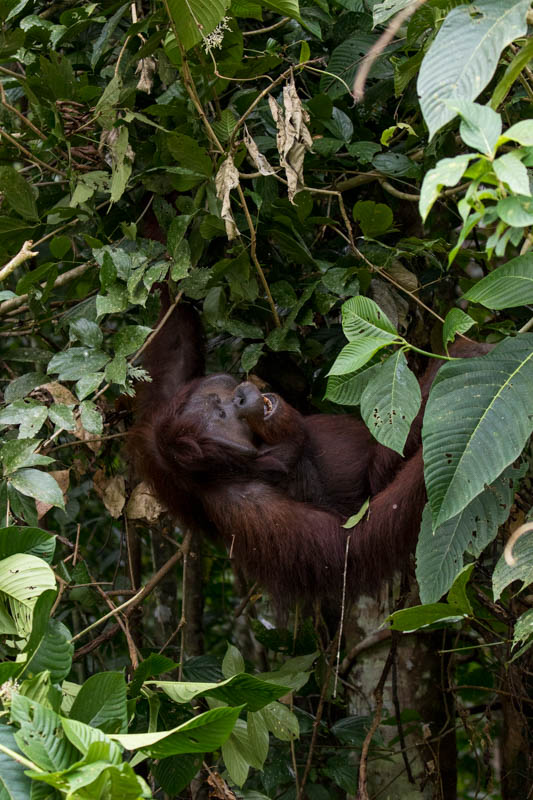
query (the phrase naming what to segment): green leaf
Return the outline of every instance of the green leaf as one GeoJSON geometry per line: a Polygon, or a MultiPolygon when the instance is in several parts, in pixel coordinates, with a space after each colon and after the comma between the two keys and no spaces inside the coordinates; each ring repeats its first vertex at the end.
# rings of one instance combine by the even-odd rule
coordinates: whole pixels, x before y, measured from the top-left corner
{"type": "Polygon", "coordinates": [[[489,106],[485,106],[466,100],[455,99],[449,103],[450,107],[461,116],[460,133],[462,140],[469,146],[490,157],[494,152],[503,127],[500,115],[489,106]]]}
{"type": "Polygon", "coordinates": [[[163,655],[156,653],[150,653],[150,655],[138,666],[133,675],[131,682],[128,686],[128,693],[130,697],[135,697],[140,693],[143,683],[149,678],[157,676],[162,673],[166,672],[170,672],[178,666],[175,662],[163,655]]]}
{"type": "Polygon", "coordinates": [[[28,553],[44,560],[49,564],[52,562],[55,550],[56,536],[38,528],[10,526],[0,530],[0,559],[16,553],[28,553]]]}
{"type": "Polygon", "coordinates": [[[325,397],[333,402],[343,405],[354,406],[359,405],[362,393],[368,382],[379,368],[379,364],[360,371],[355,374],[343,375],[342,376],[332,375],[328,377],[326,393],[325,397]]]}
{"type": "Polygon", "coordinates": [[[463,298],[473,302],[479,303],[490,309],[505,309],[524,305],[533,302],[533,253],[528,252],[513,259],[502,266],[497,268],[483,278],[464,294],[463,298]]]}
{"type": "Polygon", "coordinates": [[[533,224],[533,198],[528,196],[520,196],[510,196],[500,199],[496,207],[497,212],[501,219],[510,226],[520,228],[533,224]]]}
{"type": "Polygon", "coordinates": [[[411,632],[438,623],[443,623],[446,625],[458,622],[468,616],[458,608],[447,603],[432,603],[434,604],[416,606],[408,609],[404,609],[393,613],[389,618],[392,630],[407,632],[411,632]]]}
{"type": "Polygon", "coordinates": [[[342,528],[346,529],[350,529],[355,527],[361,520],[365,515],[368,510],[370,502],[370,498],[367,498],[359,510],[354,514],[350,516],[342,526],[342,528]]]}
{"type": "Polygon", "coordinates": [[[7,557],[0,562],[0,591],[7,599],[19,636],[27,637],[31,629],[32,616],[34,607],[40,594],[49,589],[55,590],[55,577],[50,567],[41,559],[26,553],[18,553],[7,557]]]}
{"type": "Polygon", "coordinates": [[[501,182],[506,184],[512,192],[521,195],[530,195],[529,181],[527,169],[520,159],[520,154],[516,152],[510,152],[503,155],[493,161],[493,168],[497,177],[501,182]]]}
{"type": "Polygon", "coordinates": [[[473,611],[467,591],[467,586],[475,566],[472,562],[462,569],[456,577],[446,599],[449,604],[458,608],[469,616],[473,615],[473,611]]]}
{"type": "Polygon", "coordinates": [[[384,233],[390,229],[393,223],[393,215],[392,211],[388,205],[368,200],[355,202],[352,213],[354,220],[359,223],[364,236],[370,238],[378,236],[384,233]]]}
{"type": "Polygon", "coordinates": [[[447,350],[448,342],[453,341],[458,333],[464,333],[470,329],[475,324],[475,320],[459,308],[452,308],[447,314],[444,322],[442,334],[444,348],[447,350]]]}
{"type": "Polygon", "coordinates": [[[533,426],[533,396],[530,390],[533,379],[533,334],[524,334],[502,341],[488,354],[480,358],[464,359],[446,363],[439,371],[432,387],[424,417],[423,436],[425,479],[435,528],[458,513],[520,455],[533,426]]]}
{"type": "Polygon", "coordinates": [[[379,350],[391,344],[390,340],[388,336],[378,337],[363,336],[357,340],[349,342],[340,352],[335,361],[328,374],[330,376],[337,376],[355,372],[365,365],[379,350]]]}
{"type": "Polygon", "coordinates": [[[179,33],[180,40],[186,50],[188,50],[213,31],[223,18],[231,0],[191,0],[168,0],[168,8],[171,18],[179,33]]]}
{"type": "Polygon", "coordinates": [[[21,494],[32,497],[44,503],[64,509],[64,501],[62,492],[57,482],[51,475],[40,470],[30,469],[21,469],[11,476],[10,481],[11,485],[21,493],[21,494]]]}
{"type": "Polygon", "coordinates": [[[245,668],[244,660],[239,650],[234,646],[229,643],[222,663],[222,673],[227,679],[239,674],[244,674],[245,668]]]}
{"type": "Polygon", "coordinates": [[[360,404],[362,417],[371,433],[382,445],[402,454],[411,425],[419,410],[421,402],[421,393],[418,381],[409,368],[403,351],[399,350],[381,364],[379,369],[374,372],[362,393],[360,404]]]}
{"type": "Polygon", "coordinates": [[[104,378],[104,373],[95,373],[93,374],[89,374],[84,376],[78,380],[75,387],[77,396],[81,401],[90,394],[98,389],[104,378]]]}
{"type": "Polygon", "coordinates": [[[193,754],[184,754],[179,756],[173,756],[162,759],[151,767],[151,771],[157,781],[165,792],[172,797],[177,796],[190,784],[197,772],[201,769],[202,763],[202,756],[193,754]]]}
{"type": "Polygon", "coordinates": [[[290,689],[286,686],[281,686],[269,683],[255,676],[244,673],[240,673],[219,683],[212,683],[161,681],[150,681],[160,688],[176,703],[186,703],[198,696],[210,696],[231,706],[246,705],[249,711],[256,711],[287,693],[290,689]]]}
{"type": "Polygon", "coordinates": [[[115,734],[110,737],[118,741],[122,746],[129,750],[141,749],[155,758],[163,758],[174,754],[211,752],[221,746],[229,736],[243,707],[237,706],[233,708],[221,707],[205,712],[170,730],[139,734],[115,734]]]}
{"type": "Polygon", "coordinates": [[[382,310],[379,305],[369,298],[362,296],[355,296],[342,305],[342,325],[344,334],[349,341],[355,341],[362,337],[371,337],[387,339],[391,343],[399,339],[396,329],[382,310]]]}
{"type": "Polygon", "coordinates": [[[47,382],[47,378],[42,372],[29,372],[11,381],[5,389],[4,397],[5,403],[10,403],[23,398],[35,388],[47,382]]]}
{"type": "Polygon", "coordinates": [[[501,51],[515,39],[525,35],[527,28],[526,15],[530,5],[529,0],[478,0],[474,9],[469,5],[462,5],[451,10],[447,15],[443,24],[423,60],[419,74],[417,86],[422,112],[432,138],[439,129],[454,117],[454,111],[450,106],[456,100],[474,100],[490,81],[497,67],[501,51]]]}
{"type": "Polygon", "coordinates": [[[450,588],[463,567],[465,552],[477,557],[495,537],[499,528],[508,517],[514,496],[514,481],[516,470],[509,468],[488,487],[477,496],[457,515],[443,523],[433,532],[432,527],[431,510],[428,504],[424,510],[416,553],[417,566],[416,573],[422,603],[437,602],[450,588]]]}
{"type": "MultiPolygon", "coordinates": [[[[500,138],[499,145],[510,140],[516,141],[520,144],[526,146],[533,146],[533,120],[529,119],[525,119],[516,123],[506,130],[504,134],[500,138]]],[[[529,46],[533,47],[533,41],[530,41],[529,46]]]]}
{"type": "Polygon", "coordinates": [[[103,430],[103,420],[99,410],[95,403],[89,400],[84,400],[80,405],[80,417],[83,428],[89,432],[98,436],[102,434],[103,430]]]}
{"type": "Polygon", "coordinates": [[[372,10],[374,27],[380,25],[381,25],[404,8],[410,4],[411,0],[384,0],[374,5],[372,10]]]}
{"type": "Polygon", "coordinates": [[[446,158],[439,161],[435,168],[431,169],[425,174],[420,192],[419,209],[422,220],[425,221],[435,201],[438,197],[443,187],[449,187],[457,184],[466,170],[470,161],[477,156],[474,154],[470,153],[450,158],[446,158]]]}
{"type": "Polygon", "coordinates": [[[2,166],[0,169],[0,191],[4,194],[7,201],[14,210],[26,219],[34,220],[38,220],[38,215],[35,196],[32,188],[17,170],[10,166],[2,166]]]}
{"type": "MultiPolygon", "coordinates": [[[[262,770],[264,759],[254,746],[254,743],[249,735],[247,723],[242,720],[238,719],[229,738],[222,746],[222,754],[226,768],[232,780],[240,786],[244,784],[251,766],[262,770]]],[[[268,751],[268,733],[264,721],[259,718],[259,724],[267,735],[267,749],[268,751]]]]}
{"type": "Polygon", "coordinates": [[[112,166],[112,177],[110,191],[110,198],[113,203],[118,202],[124,193],[130,176],[132,171],[132,157],[131,150],[129,146],[129,131],[126,125],[122,125],[119,129],[118,136],[112,146],[113,159],[112,166]]]}
{"type": "MultiPolygon", "coordinates": [[[[30,780],[25,773],[27,768],[0,750],[0,796],[1,800],[28,800],[32,795],[32,785],[30,780]]],[[[14,738],[14,731],[13,727],[0,723],[0,745],[20,755],[22,755],[18,746],[14,738]]]]}
{"type": "Polygon", "coordinates": [[[281,703],[276,702],[265,706],[259,713],[262,717],[268,730],[280,741],[291,741],[299,736],[299,726],[297,717],[288,707],[281,703]]]}
{"type": "Polygon", "coordinates": [[[298,0],[261,0],[261,5],[281,14],[295,19],[299,19],[299,4],[298,0]]]}
{"type": "Polygon", "coordinates": [[[116,355],[126,356],[134,352],[140,348],[148,336],[151,332],[151,328],[139,325],[126,325],[119,330],[113,337],[112,344],[116,355]]]}
{"type": "Polygon", "coordinates": [[[48,414],[48,410],[45,406],[34,400],[18,400],[0,411],[0,425],[20,425],[19,430],[18,439],[32,438],[40,429],[46,420],[48,414]]]}
{"type": "Polygon", "coordinates": [[[53,462],[54,459],[34,452],[37,447],[41,444],[41,440],[35,439],[18,439],[7,441],[0,449],[0,456],[4,466],[4,473],[8,475],[15,472],[20,468],[32,466],[43,466],[53,462]]]}
{"type": "Polygon", "coordinates": [[[490,101],[490,106],[496,110],[505,99],[508,93],[522,71],[529,63],[533,57],[533,39],[528,39],[525,44],[513,57],[506,69],[504,74],[493,91],[490,101]]]}
{"type": "Polygon", "coordinates": [[[96,674],[86,680],[75,699],[70,712],[70,718],[75,719],[100,729],[106,733],[127,731],[126,684],[122,673],[110,671],[96,674]]]}
{"type": "Polygon", "coordinates": [[[82,317],[73,321],[69,327],[69,333],[71,340],[78,340],[84,345],[91,348],[98,348],[102,344],[103,338],[103,334],[100,328],[94,321],[82,317]]]}
{"type": "Polygon", "coordinates": [[[533,609],[529,609],[518,618],[515,624],[513,639],[513,648],[522,642],[525,642],[533,637],[533,609]]]}
{"type": "Polygon", "coordinates": [[[263,343],[251,343],[244,348],[241,357],[241,366],[244,372],[248,373],[256,366],[263,352],[263,343]]]}
{"type": "Polygon", "coordinates": [[[52,422],[60,428],[66,430],[74,430],[76,427],[76,422],[73,411],[68,405],[57,403],[53,403],[48,410],[49,417],[52,422]]]}
{"type": "Polygon", "coordinates": [[[24,652],[27,654],[27,668],[28,674],[38,674],[46,670],[50,673],[51,679],[56,684],[65,679],[71,670],[74,646],[71,642],[71,633],[63,623],[55,619],[47,619],[51,605],[50,599],[43,596],[50,594],[46,592],[38,598],[34,610],[31,635],[24,652]],[[43,609],[39,608],[43,604],[43,609]]]}
{"type": "Polygon", "coordinates": [[[100,350],[83,347],[73,347],[66,351],[59,353],[52,357],[48,365],[47,373],[59,373],[58,378],[59,381],[68,380],[77,380],[85,376],[89,373],[97,372],[106,364],[109,359],[108,355],[100,350]]]}
{"type": "Polygon", "coordinates": [[[106,381],[110,383],[115,383],[123,386],[126,384],[128,369],[128,362],[124,356],[116,356],[106,365],[105,374],[106,381]]]}
{"type": "Polygon", "coordinates": [[[94,42],[92,52],[90,63],[93,71],[101,57],[106,50],[110,48],[110,41],[116,28],[129,5],[126,3],[119,8],[110,18],[103,27],[99,35],[94,42]]]}
{"type": "Polygon", "coordinates": [[[40,768],[47,771],[59,771],[65,769],[79,757],[78,752],[64,736],[58,735],[60,728],[60,720],[59,715],[35,701],[18,694],[13,697],[11,708],[11,719],[20,726],[20,730],[14,735],[19,747],[24,754],[40,768]]]}
{"type": "Polygon", "coordinates": [[[118,764],[122,761],[120,747],[114,742],[102,731],[98,728],[89,725],[78,720],[62,718],[61,722],[65,733],[69,741],[86,757],[92,744],[104,743],[108,749],[108,757],[113,763],[118,764]]]}

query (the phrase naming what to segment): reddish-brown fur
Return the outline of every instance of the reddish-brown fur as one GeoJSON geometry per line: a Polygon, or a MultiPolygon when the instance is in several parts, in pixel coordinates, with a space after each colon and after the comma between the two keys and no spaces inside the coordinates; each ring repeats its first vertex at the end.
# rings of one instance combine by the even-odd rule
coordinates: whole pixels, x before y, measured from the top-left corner
{"type": "MultiPolygon", "coordinates": [[[[346,539],[350,536],[347,582],[348,598],[376,590],[385,578],[404,567],[416,544],[425,496],[420,430],[422,414],[415,420],[405,448],[405,458],[375,442],[363,423],[348,415],[302,415],[279,398],[277,412],[270,425],[252,424],[254,435],[263,442],[254,454],[241,452],[209,436],[201,419],[182,413],[188,401],[202,383],[204,367],[202,336],[198,318],[189,306],[179,306],[146,352],[145,364],[154,381],[141,386],[138,395],[138,420],[130,436],[139,474],[152,485],[162,502],[183,525],[220,535],[238,566],[267,590],[279,608],[301,600],[308,606],[318,599],[328,608],[339,606],[341,600],[346,539]],[[341,526],[370,497],[370,507],[363,520],[350,532],[341,526]]],[[[425,398],[439,364],[433,362],[420,382],[425,398]]],[[[461,354],[480,354],[478,350],[461,354]]]]}

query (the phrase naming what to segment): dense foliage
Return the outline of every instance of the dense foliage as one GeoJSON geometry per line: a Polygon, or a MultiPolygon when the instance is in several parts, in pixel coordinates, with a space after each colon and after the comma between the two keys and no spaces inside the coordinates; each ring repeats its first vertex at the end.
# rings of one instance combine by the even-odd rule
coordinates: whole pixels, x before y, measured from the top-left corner
{"type": "Polygon", "coordinates": [[[139,359],[158,318],[157,284],[168,277],[173,294],[196,302],[207,328],[210,370],[257,374],[278,385],[300,409],[359,412],[378,441],[401,453],[421,400],[417,379],[425,359],[464,335],[496,346],[482,359],[450,360],[440,371],[427,404],[423,433],[427,501],[415,565],[421,604],[392,614],[392,630],[449,629],[450,686],[457,701],[461,797],[514,798],[533,776],[528,762],[533,611],[526,587],[533,582],[529,440],[533,424],[533,198],[533,86],[530,0],[429,0],[410,4],[404,0],[179,0],[89,3],[0,0],[0,355],[2,364],[0,534],[0,799],[184,797],[201,767],[215,797],[334,799],[357,790],[357,758],[368,758],[369,730],[375,764],[390,753],[369,719],[349,716],[342,685],[333,689],[336,649],[319,625],[297,619],[291,632],[273,627],[266,600],[232,578],[225,553],[172,527],[145,487],[134,484],[124,446],[136,381],[146,378],[139,359]],[[500,786],[493,756],[499,740],[516,781],[500,786]],[[354,91],[353,83],[362,61],[370,70],[354,91]],[[378,37],[395,18],[400,23],[385,41],[378,37]],[[502,542],[516,530],[504,556],[502,542]]]}

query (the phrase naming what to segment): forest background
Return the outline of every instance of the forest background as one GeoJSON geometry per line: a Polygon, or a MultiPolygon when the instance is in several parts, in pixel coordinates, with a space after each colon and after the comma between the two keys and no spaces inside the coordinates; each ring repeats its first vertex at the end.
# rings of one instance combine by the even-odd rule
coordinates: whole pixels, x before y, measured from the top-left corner
{"type": "MultiPolygon", "coordinates": [[[[152,287],[168,275],[174,292],[196,303],[207,331],[209,369],[278,382],[288,400],[304,411],[353,412],[369,423],[375,408],[387,423],[371,427],[378,440],[400,452],[420,402],[417,380],[428,353],[444,353],[457,335],[498,345],[482,362],[452,362],[444,367],[427,404],[424,436],[428,501],[416,556],[418,605],[392,614],[392,647],[406,630],[441,631],[458,745],[458,796],[521,799],[533,784],[531,680],[533,536],[528,526],[532,502],[529,441],[533,424],[533,208],[531,173],[533,161],[531,1],[527,0],[415,0],[181,0],[89,3],[0,0],[0,355],[2,372],[0,534],[0,798],[14,800],[202,796],[282,799],[369,797],[366,776],[398,754],[406,761],[402,725],[425,737],[415,710],[387,720],[379,714],[381,674],[375,674],[377,712],[363,716],[350,713],[350,653],[330,646],[314,621],[297,619],[290,631],[274,627],[265,597],[233,576],[226,553],[174,526],[129,469],[124,446],[135,382],[144,378],[140,357],[157,323],[158,298],[152,287]],[[381,734],[390,724],[400,725],[396,739],[381,734]]],[[[413,783],[413,797],[428,796],[413,783]]]]}

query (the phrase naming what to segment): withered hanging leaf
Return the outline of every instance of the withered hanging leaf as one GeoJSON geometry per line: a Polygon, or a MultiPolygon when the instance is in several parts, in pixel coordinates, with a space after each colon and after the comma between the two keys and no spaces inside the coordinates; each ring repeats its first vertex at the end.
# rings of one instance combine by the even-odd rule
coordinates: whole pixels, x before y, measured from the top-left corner
{"type": "Polygon", "coordinates": [[[141,482],[134,488],[126,508],[126,514],[129,519],[142,519],[150,523],[155,522],[164,512],[164,508],[155,496],[146,482],[141,482]]]}
{"type": "Polygon", "coordinates": [[[271,175],[275,173],[275,169],[270,164],[264,155],[260,152],[256,143],[249,133],[245,125],[244,138],[244,142],[251,160],[258,171],[265,176],[271,175]]]}
{"type": "Polygon", "coordinates": [[[293,75],[283,90],[283,108],[280,107],[273,97],[269,96],[269,103],[271,112],[277,127],[277,147],[280,157],[280,164],[285,169],[288,185],[288,195],[290,202],[294,204],[294,197],[296,193],[304,188],[303,168],[305,152],[312,148],[312,138],[307,126],[309,115],[303,107],[297,93],[293,75]]]}
{"type": "Polygon", "coordinates": [[[94,473],[93,480],[93,484],[96,492],[113,518],[119,517],[125,504],[125,482],[122,476],[117,475],[110,478],[106,476],[103,470],[98,470],[94,473]]]}
{"type": "Polygon", "coordinates": [[[238,235],[238,230],[233,217],[231,210],[230,192],[239,185],[239,174],[234,164],[233,160],[230,155],[222,164],[219,169],[215,179],[217,197],[222,200],[222,207],[221,216],[225,223],[227,236],[230,241],[238,235]]]}

